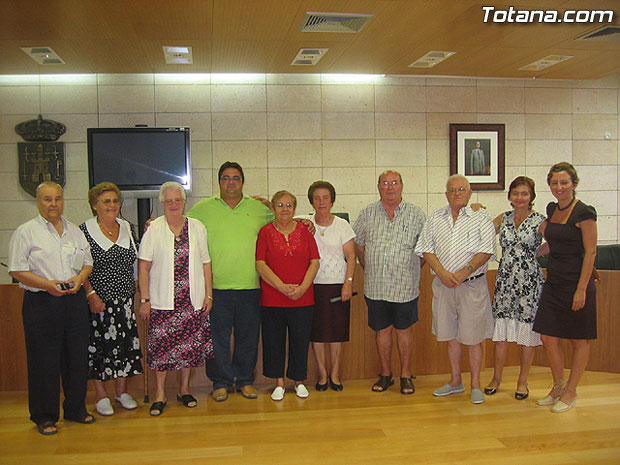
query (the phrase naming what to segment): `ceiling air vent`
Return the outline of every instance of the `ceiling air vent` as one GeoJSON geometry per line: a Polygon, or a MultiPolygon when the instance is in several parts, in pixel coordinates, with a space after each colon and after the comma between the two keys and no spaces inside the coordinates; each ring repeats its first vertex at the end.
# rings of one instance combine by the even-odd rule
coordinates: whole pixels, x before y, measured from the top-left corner
{"type": "Polygon", "coordinates": [[[586,41],[609,42],[620,42],[620,26],[605,26],[580,37],[575,40],[586,41]]]}
{"type": "Polygon", "coordinates": [[[329,13],[307,12],[300,27],[300,32],[314,32],[337,33],[358,33],[367,23],[372,18],[373,14],[357,14],[335,13],[329,13]]]}
{"type": "Polygon", "coordinates": [[[49,47],[21,47],[21,49],[37,63],[41,65],[51,65],[66,64],[59,56],[56,52],[55,52],[49,47]]]}
{"type": "Polygon", "coordinates": [[[328,50],[328,48],[301,48],[298,53],[291,63],[291,65],[299,65],[312,66],[317,64],[318,62],[328,50]]]}

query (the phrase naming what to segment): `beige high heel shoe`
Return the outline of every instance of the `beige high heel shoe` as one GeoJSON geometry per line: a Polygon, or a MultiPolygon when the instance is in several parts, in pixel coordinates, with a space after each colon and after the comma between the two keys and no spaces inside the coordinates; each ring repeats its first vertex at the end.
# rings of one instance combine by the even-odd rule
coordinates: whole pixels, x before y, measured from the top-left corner
{"type": "Polygon", "coordinates": [[[543,398],[536,401],[536,404],[540,406],[546,406],[555,405],[559,400],[565,388],[566,384],[566,380],[562,380],[554,384],[551,391],[543,398]]]}

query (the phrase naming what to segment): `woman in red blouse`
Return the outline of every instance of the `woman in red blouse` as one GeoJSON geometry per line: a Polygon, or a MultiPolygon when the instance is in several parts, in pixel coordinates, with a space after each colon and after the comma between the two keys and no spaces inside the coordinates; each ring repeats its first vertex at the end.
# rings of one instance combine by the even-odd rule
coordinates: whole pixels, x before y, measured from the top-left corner
{"type": "Polygon", "coordinates": [[[287,191],[279,191],[272,197],[272,206],[276,220],[261,229],[258,236],[256,254],[256,268],[261,278],[261,312],[264,376],[276,379],[276,386],[271,395],[272,400],[279,401],[283,399],[285,392],[284,373],[287,330],[289,339],[288,365],[286,376],[294,381],[296,395],[301,398],[306,398],[310,394],[302,382],[306,379],[308,352],[313,315],[314,297],[312,284],[319,267],[319,252],[313,236],[304,225],[294,220],[296,197],[287,191]]]}

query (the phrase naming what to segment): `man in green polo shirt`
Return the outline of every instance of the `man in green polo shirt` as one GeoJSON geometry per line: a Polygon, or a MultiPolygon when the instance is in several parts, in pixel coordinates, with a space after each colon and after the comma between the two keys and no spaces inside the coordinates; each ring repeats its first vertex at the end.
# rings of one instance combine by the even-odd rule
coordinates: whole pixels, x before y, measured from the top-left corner
{"type": "Polygon", "coordinates": [[[259,298],[260,294],[259,276],[255,268],[255,250],[259,230],[274,219],[272,211],[260,201],[243,194],[244,174],[239,163],[226,161],[220,168],[218,174],[220,194],[203,200],[192,207],[187,216],[200,220],[207,228],[209,252],[212,260],[214,305],[210,313],[215,358],[207,361],[206,373],[213,383],[213,397],[217,402],[228,399],[228,392],[234,384],[245,398],[256,398],[257,394],[253,384],[257,358],[260,324],[259,298]],[[232,361],[230,350],[230,337],[234,330],[234,345],[232,361]]]}

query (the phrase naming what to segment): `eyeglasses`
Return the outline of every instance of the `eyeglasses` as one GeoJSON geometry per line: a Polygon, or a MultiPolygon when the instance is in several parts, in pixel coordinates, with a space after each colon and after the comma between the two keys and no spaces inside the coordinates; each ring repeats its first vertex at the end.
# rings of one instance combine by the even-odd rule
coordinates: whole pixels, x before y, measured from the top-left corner
{"type": "Polygon", "coordinates": [[[168,199],[163,202],[163,203],[168,206],[175,205],[180,205],[184,203],[184,200],[182,199],[168,199]]]}
{"type": "Polygon", "coordinates": [[[101,203],[106,206],[109,206],[113,204],[115,205],[120,204],[120,200],[117,198],[115,199],[105,199],[101,200],[101,203]]]}
{"type": "Polygon", "coordinates": [[[239,182],[243,180],[242,179],[240,176],[230,176],[227,175],[220,177],[220,181],[228,182],[229,181],[239,182]]]}
{"type": "Polygon", "coordinates": [[[456,188],[451,188],[446,191],[449,194],[454,195],[458,193],[463,193],[467,191],[469,189],[465,187],[459,187],[458,189],[456,188]]]}
{"type": "Polygon", "coordinates": [[[384,181],[378,184],[383,187],[388,187],[389,185],[396,186],[402,183],[399,182],[401,181],[395,180],[391,181],[384,181]]]}
{"type": "Polygon", "coordinates": [[[286,207],[289,208],[293,208],[293,204],[289,202],[286,203],[286,204],[279,202],[281,203],[276,204],[277,209],[278,208],[282,208],[286,207]]]}

